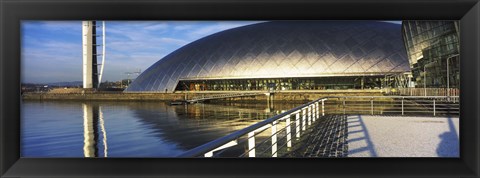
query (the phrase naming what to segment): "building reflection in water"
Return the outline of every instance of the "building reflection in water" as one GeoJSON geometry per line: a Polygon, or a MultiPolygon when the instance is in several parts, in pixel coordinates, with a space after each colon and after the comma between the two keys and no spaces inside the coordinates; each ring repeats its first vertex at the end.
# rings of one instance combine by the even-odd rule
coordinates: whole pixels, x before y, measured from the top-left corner
{"type": "Polygon", "coordinates": [[[104,150],[103,151],[104,157],[107,157],[108,153],[107,140],[106,132],[104,124],[103,114],[100,106],[96,105],[83,103],[82,105],[83,109],[84,129],[84,145],[83,149],[84,153],[84,157],[99,157],[99,136],[100,138],[99,127],[103,135],[102,136],[103,146],[104,150]]]}
{"type": "Polygon", "coordinates": [[[99,122],[101,130],[103,135],[103,139],[101,140],[103,140],[104,152],[104,157],[108,157],[108,150],[107,139],[105,127],[103,114],[102,109],[99,105],[99,121],[101,122],[99,122]]]}
{"type": "Polygon", "coordinates": [[[168,106],[167,104],[159,102],[153,103],[146,103],[131,105],[130,110],[133,111],[133,116],[139,119],[138,121],[148,128],[150,133],[165,142],[176,145],[183,150],[188,150],[218,138],[222,137],[235,131],[240,130],[251,125],[264,120],[282,112],[302,104],[300,103],[280,103],[269,101],[263,101],[259,102],[238,102],[199,103],[193,104],[168,106]]]}
{"type": "MultiPolygon", "coordinates": [[[[169,106],[168,104],[160,102],[141,102],[115,103],[115,107],[121,106],[133,115],[126,114],[125,116],[110,116],[111,113],[105,110],[105,106],[112,107],[111,103],[103,103],[91,102],[82,104],[83,109],[84,131],[84,142],[83,149],[84,157],[107,157],[109,151],[113,157],[118,155],[122,156],[131,149],[131,155],[143,155],[141,154],[154,155],[160,157],[171,157],[180,153],[254,124],[299,105],[296,103],[279,103],[270,101],[266,103],[265,102],[243,103],[228,102],[212,103],[203,103],[184,105],[169,106]],[[138,125],[118,126],[117,123],[126,121],[120,117],[133,117],[138,125]],[[114,140],[110,141],[111,150],[108,149],[106,129],[105,122],[116,126],[111,128],[109,137],[114,140]],[[140,135],[125,135],[123,131],[133,132],[140,135]],[[119,117],[118,119],[104,121],[108,117],[119,117]],[[118,145],[123,145],[127,143],[132,147],[126,148],[118,145]],[[134,152],[141,149],[145,151],[141,153],[134,152]],[[114,142],[116,137],[121,139],[114,142]],[[122,131],[114,131],[117,129],[122,129],[122,131]],[[152,143],[147,145],[144,143],[152,143]]],[[[243,149],[240,144],[238,149],[243,149]]]]}

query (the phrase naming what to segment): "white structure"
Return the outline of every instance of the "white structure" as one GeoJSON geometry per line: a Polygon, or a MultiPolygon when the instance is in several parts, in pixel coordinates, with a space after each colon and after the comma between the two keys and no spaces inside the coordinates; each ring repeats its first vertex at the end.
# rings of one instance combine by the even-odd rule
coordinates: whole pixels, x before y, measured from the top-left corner
{"type": "Polygon", "coordinates": [[[97,51],[96,46],[100,46],[96,41],[96,21],[82,21],[82,33],[83,55],[83,88],[98,88],[100,84],[103,71],[103,64],[105,60],[105,22],[103,22],[102,29],[102,50],[103,54],[98,54],[97,51]],[[102,55],[102,64],[97,64],[97,56],[102,55]],[[97,67],[98,65],[102,65],[100,73],[98,72],[97,67]]]}
{"type": "Polygon", "coordinates": [[[105,123],[101,106],[97,106],[89,104],[82,104],[83,112],[83,118],[84,120],[83,124],[84,128],[84,143],[83,147],[84,153],[84,157],[100,157],[99,153],[100,151],[100,138],[102,138],[103,148],[103,157],[108,157],[108,151],[107,138],[106,131],[104,123],[105,123]],[[99,129],[100,127],[100,133],[99,129]],[[101,136],[100,134],[101,131],[101,136]]]}
{"type": "Polygon", "coordinates": [[[101,65],[100,74],[99,72],[98,86],[97,86],[99,89],[100,85],[100,84],[102,80],[103,71],[105,62],[106,50],[105,51],[106,46],[106,42],[105,29],[105,21],[102,21],[102,63],[98,65],[101,65]]]}
{"type": "Polygon", "coordinates": [[[94,68],[96,69],[96,55],[94,54],[96,50],[95,38],[96,34],[95,29],[95,22],[93,21],[83,21],[82,24],[83,29],[82,27],[83,60],[83,88],[92,88],[96,87],[96,84],[94,80],[94,76],[97,72],[94,68]]]}

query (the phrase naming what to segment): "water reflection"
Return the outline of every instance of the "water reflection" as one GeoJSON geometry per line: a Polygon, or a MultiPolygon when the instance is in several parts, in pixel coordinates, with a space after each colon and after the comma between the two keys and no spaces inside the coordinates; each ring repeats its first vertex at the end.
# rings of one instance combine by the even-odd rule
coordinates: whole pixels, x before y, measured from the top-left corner
{"type": "Polygon", "coordinates": [[[103,141],[104,153],[103,157],[107,157],[107,141],[106,132],[104,124],[103,114],[100,106],[96,105],[88,104],[84,103],[82,104],[83,112],[83,117],[84,123],[83,121],[84,131],[84,144],[83,149],[84,153],[84,157],[99,157],[99,143],[98,145],[100,134],[99,136],[98,128],[100,127],[102,133],[103,141]]]}
{"type": "Polygon", "coordinates": [[[272,116],[275,115],[275,112],[266,112],[265,104],[233,104],[229,103],[217,104],[204,104],[200,103],[191,105],[167,106],[162,103],[149,103],[148,106],[133,105],[131,108],[135,117],[140,119],[142,123],[152,129],[152,133],[166,141],[175,143],[183,149],[187,150],[208,142],[215,139],[241,129],[272,116]],[[164,113],[169,114],[167,118],[164,113]]]}
{"type": "Polygon", "coordinates": [[[253,103],[222,103],[182,105],[172,106],[162,102],[95,102],[53,101],[24,101],[22,108],[22,157],[173,157],[185,151],[246,127],[301,104],[295,103],[275,103],[275,107],[270,103],[265,102],[253,103]]]}
{"type": "Polygon", "coordinates": [[[103,134],[103,139],[104,153],[104,157],[108,157],[108,153],[107,138],[105,126],[105,123],[103,117],[103,113],[101,109],[103,108],[99,107],[99,118],[101,130],[103,134]]]}

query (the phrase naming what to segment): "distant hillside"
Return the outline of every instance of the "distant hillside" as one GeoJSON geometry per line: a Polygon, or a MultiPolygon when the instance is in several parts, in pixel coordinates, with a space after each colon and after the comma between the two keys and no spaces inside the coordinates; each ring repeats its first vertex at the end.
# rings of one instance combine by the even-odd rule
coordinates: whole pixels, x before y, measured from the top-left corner
{"type": "Polygon", "coordinates": [[[46,85],[53,86],[60,86],[64,87],[63,86],[67,87],[82,86],[83,84],[83,82],[81,81],[74,81],[72,82],[61,82],[49,83],[46,85]]]}

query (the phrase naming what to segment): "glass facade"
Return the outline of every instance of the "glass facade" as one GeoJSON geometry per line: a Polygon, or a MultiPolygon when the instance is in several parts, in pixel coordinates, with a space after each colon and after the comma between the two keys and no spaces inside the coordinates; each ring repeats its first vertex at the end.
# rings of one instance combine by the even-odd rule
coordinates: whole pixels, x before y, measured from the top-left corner
{"type": "Polygon", "coordinates": [[[372,21],[273,21],[244,26],[220,32],[200,39],[184,46],[166,56],[154,64],[133,81],[124,92],[171,92],[188,88],[192,90],[235,90],[266,89],[269,83],[274,83],[277,90],[345,88],[358,88],[355,79],[364,76],[377,76],[402,74],[411,70],[401,36],[401,25],[392,23],[372,21]]]}
{"type": "Polygon", "coordinates": [[[385,87],[385,80],[384,76],[365,76],[367,77],[358,76],[356,77],[333,77],[311,78],[280,78],[258,79],[239,79],[217,80],[181,80],[175,88],[176,91],[241,91],[264,90],[321,90],[356,89],[377,89],[385,87]]]}
{"type": "Polygon", "coordinates": [[[458,21],[403,21],[402,26],[404,41],[411,67],[413,79],[416,83],[416,87],[441,88],[447,88],[447,84],[451,88],[459,88],[460,80],[460,74],[459,70],[460,60],[459,52],[460,48],[459,37],[459,26],[458,21]]]}

